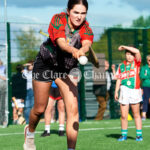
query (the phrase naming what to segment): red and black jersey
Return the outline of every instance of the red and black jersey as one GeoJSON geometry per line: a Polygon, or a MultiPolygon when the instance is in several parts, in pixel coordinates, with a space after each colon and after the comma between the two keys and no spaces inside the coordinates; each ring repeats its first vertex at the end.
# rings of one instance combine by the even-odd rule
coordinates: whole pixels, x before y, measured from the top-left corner
{"type": "Polygon", "coordinates": [[[65,38],[67,43],[71,46],[73,46],[77,48],[80,48],[83,40],[91,40],[89,41],[93,42],[93,34],[92,30],[89,26],[89,23],[86,21],[84,21],[82,25],[76,30],[75,30],[72,32],[69,26],[68,21],[68,17],[66,13],[62,12],[62,13],[54,15],[50,23],[48,30],[49,36],[53,44],[56,45],[55,41],[56,41],[57,38],[65,38]]]}
{"type": "Polygon", "coordinates": [[[72,32],[68,23],[68,17],[66,13],[62,12],[62,13],[54,15],[51,21],[48,29],[49,37],[49,38],[45,44],[44,46],[41,46],[40,51],[42,57],[44,61],[50,60],[49,57],[52,58],[53,61],[50,62],[56,65],[54,66],[58,66],[58,68],[59,72],[61,67],[61,71],[64,71],[68,72],[73,68],[77,67],[77,65],[78,61],[72,55],[72,54],[62,50],[57,46],[56,41],[57,38],[65,38],[65,39],[68,44],[69,45],[78,49],[80,49],[82,46],[82,41],[87,40],[93,42],[93,34],[92,30],[89,26],[88,22],[86,20],[75,30],[73,31],[72,32]],[[45,47],[46,44],[46,47],[46,48],[45,47]],[[48,47],[50,47],[49,49],[48,47]],[[57,57],[54,57],[55,56],[57,57]]]}

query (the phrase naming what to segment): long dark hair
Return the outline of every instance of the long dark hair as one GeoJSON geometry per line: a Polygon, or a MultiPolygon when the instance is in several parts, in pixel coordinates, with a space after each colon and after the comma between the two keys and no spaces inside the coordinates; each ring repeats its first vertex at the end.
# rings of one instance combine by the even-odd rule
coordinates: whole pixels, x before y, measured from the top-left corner
{"type": "MultiPolygon", "coordinates": [[[[135,53],[133,53],[130,51],[125,49],[125,54],[128,52],[129,53],[133,56],[135,57],[135,53]]],[[[131,44],[127,46],[134,47],[136,46],[133,44],[131,44]]]]}
{"type": "Polygon", "coordinates": [[[67,10],[68,8],[69,12],[74,6],[74,5],[79,4],[83,4],[86,8],[87,11],[88,9],[88,4],[87,0],[68,0],[67,10]]]}

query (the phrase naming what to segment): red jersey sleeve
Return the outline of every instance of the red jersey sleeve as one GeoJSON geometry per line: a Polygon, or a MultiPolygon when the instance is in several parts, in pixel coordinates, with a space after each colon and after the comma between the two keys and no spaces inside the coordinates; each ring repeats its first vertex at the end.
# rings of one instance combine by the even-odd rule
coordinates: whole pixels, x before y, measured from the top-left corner
{"type": "Polygon", "coordinates": [[[134,60],[134,61],[136,65],[136,66],[140,67],[141,63],[141,60],[137,61],[136,57],[134,60]]]}
{"type": "Polygon", "coordinates": [[[90,28],[88,23],[87,20],[80,31],[81,40],[81,44],[83,40],[88,40],[92,42],[93,44],[93,39],[94,37],[92,29],[90,28]]]}
{"type": "Polygon", "coordinates": [[[55,15],[54,15],[50,23],[48,30],[49,36],[53,42],[58,38],[61,38],[59,37],[64,38],[65,38],[65,25],[62,18],[59,16],[62,14],[57,14],[55,15]]]}

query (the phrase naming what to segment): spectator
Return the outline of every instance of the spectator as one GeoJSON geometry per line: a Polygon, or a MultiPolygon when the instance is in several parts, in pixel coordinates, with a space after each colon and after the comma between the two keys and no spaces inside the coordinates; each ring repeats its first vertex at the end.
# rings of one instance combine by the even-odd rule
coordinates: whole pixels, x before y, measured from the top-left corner
{"type": "MultiPolygon", "coordinates": [[[[18,64],[16,68],[17,72],[17,73],[12,76],[12,97],[15,97],[16,98],[16,102],[19,109],[20,110],[18,110],[21,115],[23,112],[24,105],[24,101],[26,96],[26,90],[27,80],[23,78],[23,74],[22,74],[24,67],[20,64],[18,64]]],[[[14,103],[12,103],[13,111],[13,123],[16,124],[18,123],[18,119],[17,110],[15,107],[14,103]]]]}
{"type": "Polygon", "coordinates": [[[6,70],[5,66],[4,66],[2,61],[0,59],[0,81],[5,81],[6,79],[6,70]]]}
{"type": "Polygon", "coordinates": [[[113,73],[109,71],[109,63],[106,59],[105,62],[105,68],[106,80],[106,84],[104,85],[96,85],[95,87],[96,91],[95,89],[95,95],[97,96],[97,100],[99,104],[99,108],[97,114],[95,118],[95,120],[103,120],[104,113],[106,109],[108,100],[109,98],[109,92],[111,85],[111,80],[114,79],[113,74],[114,72],[115,74],[115,67],[116,66],[112,65],[112,69],[113,73]]]}
{"type": "Polygon", "coordinates": [[[0,116],[1,120],[0,118],[0,124],[4,124],[5,120],[4,119],[5,113],[5,109],[2,108],[5,108],[6,92],[6,70],[5,66],[4,66],[2,61],[0,59],[0,116]]]}
{"type": "Polygon", "coordinates": [[[27,67],[23,70],[23,74],[24,76],[27,80],[27,94],[25,100],[25,105],[24,114],[27,125],[29,122],[29,115],[32,108],[34,104],[34,97],[32,83],[32,73],[33,65],[33,61],[30,61],[26,64],[23,65],[27,67]]]}
{"type": "Polygon", "coordinates": [[[142,120],[146,120],[146,113],[148,112],[148,108],[150,95],[150,56],[149,54],[146,58],[147,60],[147,64],[141,68],[140,74],[140,78],[141,78],[143,82],[142,81],[143,95],[143,103],[142,116],[142,120]]]}

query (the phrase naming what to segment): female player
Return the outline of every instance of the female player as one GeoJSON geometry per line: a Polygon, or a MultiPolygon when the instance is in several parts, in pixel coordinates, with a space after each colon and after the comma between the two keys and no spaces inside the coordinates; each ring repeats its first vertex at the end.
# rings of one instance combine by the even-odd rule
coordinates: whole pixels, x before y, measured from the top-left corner
{"type": "Polygon", "coordinates": [[[48,41],[41,46],[40,51],[38,55],[34,64],[33,73],[33,78],[34,100],[34,106],[30,114],[29,126],[25,126],[25,137],[24,150],[35,150],[36,148],[34,142],[34,133],[39,121],[40,117],[44,112],[48,102],[49,92],[52,80],[55,80],[55,82],[59,88],[61,95],[64,100],[66,109],[67,116],[66,127],[66,132],[67,138],[68,150],[74,150],[76,145],[78,131],[79,125],[78,104],[77,97],[78,93],[77,92],[77,83],[75,80],[71,80],[71,76],[68,75],[71,69],[77,66],[77,59],[81,56],[85,55],[89,48],[92,44],[93,40],[93,33],[87,21],[86,22],[86,17],[88,9],[88,4],[87,0],[69,0],[68,2],[67,13],[63,12],[59,14],[54,15],[50,23],[48,31],[49,35],[48,41]],[[49,51],[46,50],[49,49],[49,51]]]}
{"type": "Polygon", "coordinates": [[[118,140],[118,141],[122,141],[127,140],[127,136],[128,118],[129,105],[131,105],[132,110],[135,121],[136,129],[136,141],[141,141],[143,140],[142,135],[142,125],[140,113],[140,103],[142,100],[142,96],[140,86],[140,82],[139,73],[140,69],[141,59],[140,51],[137,49],[133,47],[125,46],[123,45],[118,48],[119,51],[125,50],[125,53],[126,61],[125,61],[121,64],[119,66],[118,70],[116,74],[117,79],[115,93],[115,100],[119,101],[118,100],[118,93],[120,88],[120,95],[119,100],[121,111],[121,129],[122,135],[118,140]]]}

